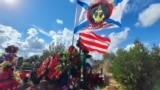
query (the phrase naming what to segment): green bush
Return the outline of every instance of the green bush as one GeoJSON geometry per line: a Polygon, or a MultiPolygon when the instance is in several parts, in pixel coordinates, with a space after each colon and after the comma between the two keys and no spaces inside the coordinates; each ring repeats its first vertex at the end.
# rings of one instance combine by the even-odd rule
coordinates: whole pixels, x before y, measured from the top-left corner
{"type": "Polygon", "coordinates": [[[121,49],[120,48],[117,52],[117,56],[114,58],[113,63],[112,70],[113,76],[117,82],[118,82],[124,87],[126,87],[123,89],[130,90],[153,90],[153,89],[155,85],[159,80],[158,80],[160,73],[160,56],[156,55],[158,54],[155,54],[160,52],[160,50],[158,47],[154,46],[151,51],[147,50],[147,48],[145,48],[138,40],[134,42],[134,47],[132,48],[128,51],[121,49]],[[157,52],[155,53],[156,50],[157,52]]]}

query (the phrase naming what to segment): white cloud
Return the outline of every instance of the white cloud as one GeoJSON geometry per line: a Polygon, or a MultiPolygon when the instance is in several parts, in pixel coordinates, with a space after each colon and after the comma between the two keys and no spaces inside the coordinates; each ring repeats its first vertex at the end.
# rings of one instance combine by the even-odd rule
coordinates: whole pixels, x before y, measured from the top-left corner
{"type": "Polygon", "coordinates": [[[38,34],[37,30],[34,28],[30,28],[27,33],[28,34],[31,36],[34,36],[38,34]]]}
{"type": "Polygon", "coordinates": [[[118,49],[118,45],[124,41],[124,39],[125,41],[128,35],[128,31],[129,33],[130,28],[125,28],[125,30],[118,33],[116,33],[114,32],[109,35],[110,40],[111,38],[111,43],[109,47],[108,52],[111,52],[115,53],[118,49]]]}
{"type": "Polygon", "coordinates": [[[35,28],[32,28],[28,29],[28,34],[29,36],[24,40],[26,41],[21,42],[20,47],[19,45],[20,49],[21,53],[22,51],[22,56],[24,56],[24,54],[27,54],[28,57],[34,55],[41,55],[43,50],[45,46],[45,44],[44,40],[38,37],[37,34],[38,36],[38,32],[35,28]]]}
{"type": "Polygon", "coordinates": [[[74,3],[76,1],[74,0],[68,0],[72,3],[74,3]]]}
{"type": "Polygon", "coordinates": [[[21,37],[21,33],[20,33],[11,27],[9,26],[0,25],[0,32],[1,30],[0,37],[0,42],[1,42],[0,46],[1,48],[5,48],[5,46],[12,44],[17,44],[15,42],[19,41],[21,37]]]}
{"type": "Polygon", "coordinates": [[[50,34],[45,31],[41,29],[38,30],[38,31],[43,34],[47,36],[50,36],[48,35],[50,34]]]}
{"type": "Polygon", "coordinates": [[[49,35],[52,36],[56,35],[56,32],[54,30],[50,30],[52,31],[49,31],[49,35]]]}
{"type": "Polygon", "coordinates": [[[41,28],[35,25],[32,25],[33,28],[37,29],[40,33],[44,35],[49,36],[49,33],[48,33],[41,28]]]}
{"type": "Polygon", "coordinates": [[[128,45],[123,49],[127,51],[128,51],[135,46],[134,44],[130,44],[128,45]]]}
{"type": "Polygon", "coordinates": [[[57,18],[56,23],[61,24],[63,24],[63,21],[59,19],[58,20],[57,18]]]}
{"type": "Polygon", "coordinates": [[[97,52],[90,52],[89,54],[93,56],[91,57],[95,60],[102,60],[103,59],[103,55],[97,52]]]}
{"type": "MultiPolygon", "coordinates": [[[[128,44],[124,49],[124,50],[128,51],[136,46],[135,45],[133,42],[132,44],[128,44]]],[[[151,44],[147,42],[146,42],[141,43],[145,46],[143,47],[151,48],[152,45],[151,44]]]]}
{"type": "MultiPolygon", "coordinates": [[[[57,31],[59,32],[52,31],[54,30],[49,31],[49,33],[53,41],[51,42],[54,42],[55,46],[57,43],[62,43],[63,44],[67,47],[69,47],[72,43],[73,33],[74,32],[66,28],[65,28],[61,31],[57,31]]],[[[74,35],[74,44],[76,44],[76,40],[78,39],[78,35],[74,35]]]]}
{"type": "Polygon", "coordinates": [[[138,26],[142,26],[145,27],[150,26],[157,22],[159,19],[160,21],[160,8],[159,10],[160,6],[160,3],[156,3],[158,4],[153,4],[151,5],[146,9],[139,14],[139,18],[137,23],[134,25],[138,26]]]}
{"type": "Polygon", "coordinates": [[[153,2],[153,0],[129,0],[129,2],[126,8],[125,12],[133,12],[131,13],[136,12],[142,11],[141,10],[145,7],[149,5],[149,4],[153,2]]]}
{"type": "Polygon", "coordinates": [[[4,52],[4,48],[5,48],[9,45],[14,45],[18,47],[19,48],[18,55],[21,56],[26,56],[28,57],[32,55],[40,55],[45,46],[44,40],[40,38],[37,36],[38,34],[37,30],[34,28],[32,28],[28,29],[28,33],[27,31],[28,36],[25,40],[21,40],[22,38],[22,36],[20,32],[19,32],[15,29],[9,26],[1,25],[0,26],[0,32],[1,30],[0,37],[0,53],[3,53],[4,52]]]}

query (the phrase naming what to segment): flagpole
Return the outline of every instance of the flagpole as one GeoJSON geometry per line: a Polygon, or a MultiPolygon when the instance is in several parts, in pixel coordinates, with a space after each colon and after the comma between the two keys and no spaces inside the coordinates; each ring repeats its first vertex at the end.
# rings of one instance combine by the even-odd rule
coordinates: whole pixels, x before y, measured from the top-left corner
{"type": "Polygon", "coordinates": [[[72,46],[74,42],[74,33],[73,31],[72,42],[72,46]]]}
{"type": "Polygon", "coordinates": [[[87,86],[85,85],[87,85],[86,80],[87,79],[86,74],[86,53],[83,53],[83,59],[82,57],[83,61],[82,59],[83,62],[82,63],[83,67],[82,65],[83,69],[83,89],[86,90],[87,90],[87,86]]]}

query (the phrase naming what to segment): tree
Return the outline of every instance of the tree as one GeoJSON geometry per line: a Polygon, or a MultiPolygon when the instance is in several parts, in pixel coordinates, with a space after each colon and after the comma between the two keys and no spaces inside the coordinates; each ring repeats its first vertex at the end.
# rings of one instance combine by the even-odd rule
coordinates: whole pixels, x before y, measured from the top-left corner
{"type": "Polygon", "coordinates": [[[54,54],[59,53],[57,52],[62,53],[65,51],[65,46],[61,43],[60,43],[56,45],[55,46],[53,42],[52,44],[49,45],[49,49],[44,50],[42,56],[41,54],[40,61],[46,60],[45,59],[49,56],[54,56],[54,54]]]}
{"type": "Polygon", "coordinates": [[[51,55],[51,54],[48,50],[44,50],[42,55],[40,57],[40,62],[41,62],[47,58],[47,57],[51,55]]]}
{"type": "Polygon", "coordinates": [[[115,58],[115,54],[113,53],[108,53],[102,57],[104,58],[102,59],[106,59],[113,60],[115,58]]]}
{"type": "Polygon", "coordinates": [[[154,48],[151,52],[145,48],[141,42],[138,41],[140,40],[135,40],[134,45],[135,46],[128,51],[127,51],[123,49],[119,49],[117,52],[117,56],[114,58],[113,63],[113,76],[116,80],[117,81],[124,86],[126,90],[152,90],[157,81],[155,80],[160,74],[153,70],[159,68],[158,70],[160,70],[158,63],[159,61],[157,56],[153,57],[155,55],[151,53],[154,52],[156,52],[157,48],[155,51],[154,48]],[[154,73],[155,74],[158,76],[155,77],[154,73]],[[158,59],[155,59],[156,58],[158,59]],[[157,64],[157,67],[156,65],[157,64]]]}
{"type": "MultiPolygon", "coordinates": [[[[153,45],[152,50],[150,54],[150,57],[152,61],[152,65],[153,69],[150,71],[152,72],[151,75],[153,76],[152,79],[152,80],[154,87],[158,87],[155,85],[160,85],[160,77],[159,79],[160,73],[160,47],[159,47],[155,45],[153,45]]],[[[155,90],[159,90],[159,88],[157,89],[153,89],[155,90]]]]}

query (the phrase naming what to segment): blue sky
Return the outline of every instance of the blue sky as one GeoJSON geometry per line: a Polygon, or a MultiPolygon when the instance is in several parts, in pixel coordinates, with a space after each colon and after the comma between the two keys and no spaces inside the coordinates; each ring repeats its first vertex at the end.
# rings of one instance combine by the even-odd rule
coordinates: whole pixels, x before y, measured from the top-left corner
{"type": "MultiPolygon", "coordinates": [[[[35,54],[41,55],[43,49],[47,48],[49,44],[53,43],[56,44],[59,42],[64,43],[67,47],[71,44],[72,38],[72,34],[74,27],[76,4],[75,0],[0,0],[0,53],[3,53],[6,46],[13,44],[19,46],[19,56],[24,56],[28,57],[35,54]]],[[[124,10],[123,15],[121,21],[122,27],[120,28],[109,29],[98,31],[97,30],[97,34],[101,35],[105,35],[111,39],[111,44],[108,51],[109,53],[110,51],[115,52],[119,48],[123,48],[127,49],[133,46],[133,42],[137,37],[146,47],[150,48],[154,44],[160,45],[160,40],[159,36],[160,30],[160,0],[127,0],[128,2],[124,10]]],[[[76,34],[75,37],[78,38],[78,34],[76,34]]]]}

